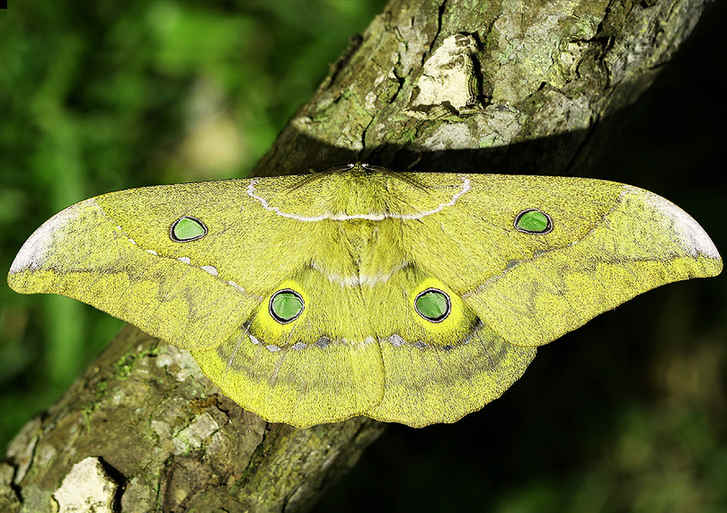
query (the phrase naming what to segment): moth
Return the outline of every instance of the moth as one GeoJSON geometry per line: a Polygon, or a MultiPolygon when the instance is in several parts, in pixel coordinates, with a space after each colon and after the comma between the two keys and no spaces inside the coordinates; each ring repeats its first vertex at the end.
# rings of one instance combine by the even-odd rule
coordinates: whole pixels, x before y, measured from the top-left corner
{"type": "Polygon", "coordinates": [[[145,187],[109,193],[75,204],[46,221],[22,246],[8,274],[9,286],[21,293],[57,293],[80,300],[133,324],[152,335],[191,352],[205,374],[231,399],[268,420],[304,427],[360,415],[417,427],[456,420],[497,398],[522,375],[538,348],[639,294],[669,282],[720,274],[723,265],[717,249],[699,224],[676,205],[644,189],[602,180],[565,177],[446,173],[398,173],[365,164],[353,164],[333,172],[145,187]]]}

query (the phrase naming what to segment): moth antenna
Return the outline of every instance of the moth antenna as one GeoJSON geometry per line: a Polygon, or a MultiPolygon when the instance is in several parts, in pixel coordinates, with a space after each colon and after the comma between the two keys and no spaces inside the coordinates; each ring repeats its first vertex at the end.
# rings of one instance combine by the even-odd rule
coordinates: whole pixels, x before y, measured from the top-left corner
{"type": "Polygon", "coordinates": [[[386,175],[405,183],[414,187],[422,191],[427,193],[431,192],[432,188],[421,182],[414,177],[410,174],[406,174],[401,172],[389,170],[385,170],[386,175]]]}
{"type": "Polygon", "coordinates": [[[311,170],[309,174],[300,177],[300,178],[291,188],[291,190],[296,190],[304,186],[319,180],[329,175],[349,170],[354,168],[356,164],[349,163],[344,165],[337,165],[321,171],[311,170]]]}

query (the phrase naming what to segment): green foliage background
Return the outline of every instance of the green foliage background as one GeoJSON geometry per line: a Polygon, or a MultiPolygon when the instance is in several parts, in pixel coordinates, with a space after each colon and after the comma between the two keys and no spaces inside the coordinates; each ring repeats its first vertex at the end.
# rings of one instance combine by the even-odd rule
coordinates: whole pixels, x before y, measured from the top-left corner
{"type": "MultiPolygon", "coordinates": [[[[384,0],[150,1],[62,3],[11,0],[10,10],[0,13],[0,268],[4,273],[24,240],[42,222],[63,207],[97,194],[140,185],[243,176],[269,146],[294,110],[308,98],[347,43],[384,6],[384,0]]],[[[462,509],[498,512],[727,512],[727,327],[727,281],[722,278],[666,286],[601,317],[543,350],[523,379],[500,400],[453,426],[436,426],[416,431],[394,425],[365,455],[357,469],[325,498],[320,510],[436,511],[462,509]]],[[[715,2],[687,45],[638,104],[620,114],[625,138],[603,165],[602,178],[609,178],[609,169],[634,169],[630,181],[673,199],[703,223],[724,255],[727,245],[723,209],[727,195],[722,177],[706,184],[704,169],[725,167],[721,125],[727,114],[727,80],[715,70],[714,58],[727,50],[717,24],[727,9],[715,2]]],[[[0,286],[0,446],[4,446],[23,423],[55,401],[120,328],[121,322],[78,302],[55,296],[22,296],[0,286]]]]}

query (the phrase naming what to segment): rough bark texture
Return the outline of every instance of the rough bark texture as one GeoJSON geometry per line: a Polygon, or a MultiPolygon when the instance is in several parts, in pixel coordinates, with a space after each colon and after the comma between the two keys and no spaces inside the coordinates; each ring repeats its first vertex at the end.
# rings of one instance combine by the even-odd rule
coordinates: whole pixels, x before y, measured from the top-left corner
{"type": "MultiPolygon", "coordinates": [[[[258,175],[284,174],[361,159],[399,169],[440,170],[516,170],[554,174],[591,174],[590,164],[607,145],[608,136],[619,129],[607,117],[635,100],[694,27],[702,11],[702,0],[495,0],[488,2],[465,0],[393,0],[361,37],[354,38],[310,102],[300,109],[255,170],[258,175]]],[[[0,464],[0,511],[38,513],[55,511],[192,512],[292,512],[309,510],[324,488],[354,464],[365,447],[381,433],[384,425],[362,418],[302,430],[267,423],[226,399],[202,374],[190,355],[128,326],[50,411],[26,424],[9,447],[6,461],[0,464]]]]}

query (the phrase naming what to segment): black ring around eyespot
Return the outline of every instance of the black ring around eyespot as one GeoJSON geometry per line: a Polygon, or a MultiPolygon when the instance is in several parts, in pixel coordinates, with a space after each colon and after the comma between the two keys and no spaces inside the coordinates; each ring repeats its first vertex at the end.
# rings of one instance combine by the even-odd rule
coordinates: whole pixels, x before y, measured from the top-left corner
{"type": "Polygon", "coordinates": [[[189,242],[200,239],[207,235],[208,231],[206,224],[199,219],[192,216],[185,215],[180,217],[171,224],[169,232],[171,239],[176,242],[189,242]],[[190,219],[198,223],[204,229],[203,233],[199,235],[192,238],[186,239],[181,239],[177,238],[174,234],[174,229],[179,222],[184,219],[190,219]]]}
{"type": "Polygon", "coordinates": [[[268,307],[270,315],[278,322],[282,324],[287,324],[297,319],[303,312],[305,308],[305,303],[302,296],[297,292],[291,289],[287,288],[276,291],[277,292],[271,296],[268,307]],[[281,318],[274,312],[272,307],[274,298],[278,295],[285,292],[294,294],[300,300],[301,304],[301,308],[299,312],[293,317],[291,319],[285,320],[281,318]]]}
{"type": "Polygon", "coordinates": [[[414,304],[416,312],[424,319],[430,322],[438,323],[444,321],[448,317],[451,312],[451,302],[448,294],[440,289],[430,287],[421,292],[415,297],[414,304]],[[417,302],[420,297],[429,292],[436,292],[440,293],[445,297],[447,306],[446,312],[440,317],[436,319],[433,319],[424,315],[419,309],[417,305],[417,302]]]}
{"type": "Polygon", "coordinates": [[[534,234],[547,234],[553,230],[553,225],[552,218],[546,213],[541,210],[533,208],[529,208],[519,212],[515,219],[514,224],[515,229],[523,233],[534,234]],[[518,227],[518,223],[521,217],[526,214],[533,211],[538,212],[542,214],[546,217],[547,221],[547,225],[545,230],[541,231],[532,231],[524,229],[518,227]]]}

